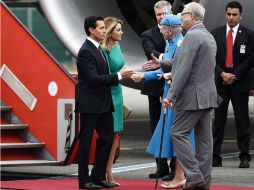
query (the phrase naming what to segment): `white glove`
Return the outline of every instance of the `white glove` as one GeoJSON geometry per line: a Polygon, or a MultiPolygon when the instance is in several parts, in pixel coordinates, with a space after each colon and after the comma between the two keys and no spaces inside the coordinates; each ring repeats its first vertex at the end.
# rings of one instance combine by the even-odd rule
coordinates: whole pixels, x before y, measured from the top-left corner
{"type": "Polygon", "coordinates": [[[166,80],[171,80],[172,78],[171,72],[167,73],[165,73],[163,74],[163,78],[166,80]]]}

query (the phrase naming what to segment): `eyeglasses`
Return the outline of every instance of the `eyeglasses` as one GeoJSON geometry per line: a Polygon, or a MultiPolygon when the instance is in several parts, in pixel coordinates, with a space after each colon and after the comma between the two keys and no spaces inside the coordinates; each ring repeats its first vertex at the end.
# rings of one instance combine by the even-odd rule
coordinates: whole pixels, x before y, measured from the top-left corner
{"type": "Polygon", "coordinates": [[[184,12],[186,13],[181,13],[181,16],[188,14],[193,14],[190,12],[184,12]]]}

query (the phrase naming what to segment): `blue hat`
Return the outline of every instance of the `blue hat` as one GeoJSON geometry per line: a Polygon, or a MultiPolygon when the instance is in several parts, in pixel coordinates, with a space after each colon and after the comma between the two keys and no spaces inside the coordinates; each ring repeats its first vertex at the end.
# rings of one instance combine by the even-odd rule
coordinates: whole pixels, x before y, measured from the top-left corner
{"type": "Polygon", "coordinates": [[[165,15],[167,16],[163,16],[165,17],[161,20],[160,25],[171,26],[178,26],[182,24],[182,22],[180,18],[178,16],[174,15],[165,15]]]}

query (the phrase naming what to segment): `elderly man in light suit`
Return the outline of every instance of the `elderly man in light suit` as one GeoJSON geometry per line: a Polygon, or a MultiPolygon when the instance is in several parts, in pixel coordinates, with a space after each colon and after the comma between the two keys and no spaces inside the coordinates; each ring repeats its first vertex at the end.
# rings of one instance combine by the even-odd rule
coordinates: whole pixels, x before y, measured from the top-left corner
{"type": "Polygon", "coordinates": [[[217,108],[217,93],[214,81],[216,49],[217,51],[216,43],[212,35],[207,31],[202,22],[204,17],[205,10],[200,4],[192,2],[192,3],[187,4],[182,13],[181,16],[183,22],[182,27],[187,32],[181,46],[176,54],[172,64],[173,66],[172,70],[173,74],[172,83],[167,97],[163,101],[165,106],[167,107],[172,103],[175,110],[175,118],[171,132],[172,140],[175,147],[176,154],[185,173],[187,181],[183,190],[202,189],[209,189],[211,180],[212,158],[212,116],[213,108],[217,108]],[[196,155],[193,151],[188,136],[194,127],[195,131],[196,155]]]}

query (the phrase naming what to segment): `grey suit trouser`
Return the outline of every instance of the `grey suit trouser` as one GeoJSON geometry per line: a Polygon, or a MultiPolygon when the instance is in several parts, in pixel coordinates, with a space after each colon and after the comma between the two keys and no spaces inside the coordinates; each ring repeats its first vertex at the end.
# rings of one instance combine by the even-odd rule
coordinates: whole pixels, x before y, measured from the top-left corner
{"type": "Polygon", "coordinates": [[[187,183],[198,182],[203,181],[209,188],[211,180],[212,160],[213,141],[212,136],[212,115],[213,111],[212,107],[207,109],[197,110],[181,110],[175,112],[175,117],[171,131],[172,140],[175,148],[176,156],[180,163],[186,175],[187,183]],[[195,149],[196,154],[194,153],[193,148],[188,136],[194,128],[195,140],[195,149]]]}

